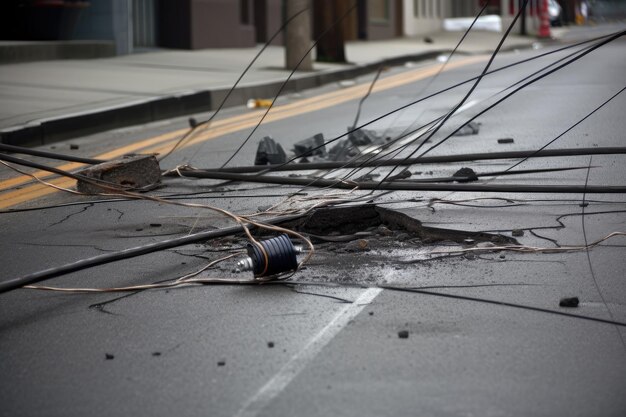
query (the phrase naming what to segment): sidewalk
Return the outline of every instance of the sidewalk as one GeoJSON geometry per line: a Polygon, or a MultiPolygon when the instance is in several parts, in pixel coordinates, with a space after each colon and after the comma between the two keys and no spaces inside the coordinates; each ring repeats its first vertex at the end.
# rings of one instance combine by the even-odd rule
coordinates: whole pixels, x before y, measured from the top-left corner
{"type": "MultiPolygon", "coordinates": [[[[111,58],[84,60],[60,60],[0,65],[0,142],[17,145],[37,145],[105,130],[216,109],[228,90],[261,47],[244,49],[216,49],[192,51],[164,50],[111,58]]],[[[432,43],[424,42],[425,37],[348,43],[345,48],[350,65],[316,64],[313,72],[297,72],[283,92],[300,90],[355,77],[376,70],[380,64],[395,65],[411,60],[428,59],[452,50],[461,36],[462,32],[443,32],[429,35],[432,43]]],[[[281,68],[284,62],[284,51],[282,47],[270,46],[265,51],[228,100],[227,106],[243,105],[250,98],[272,98],[289,73],[281,68]]],[[[502,34],[487,32],[472,32],[463,43],[458,53],[489,53],[494,49],[502,34]]],[[[535,42],[536,38],[511,35],[505,44],[504,49],[528,48],[535,42]]]]}

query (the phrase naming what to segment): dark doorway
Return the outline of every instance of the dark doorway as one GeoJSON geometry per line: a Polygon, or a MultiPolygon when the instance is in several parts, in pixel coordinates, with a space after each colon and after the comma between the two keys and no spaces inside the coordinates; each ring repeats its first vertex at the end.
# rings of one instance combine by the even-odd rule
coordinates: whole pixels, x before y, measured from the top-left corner
{"type": "Polygon", "coordinates": [[[395,37],[402,37],[404,34],[404,27],[403,29],[404,24],[403,19],[404,21],[403,12],[403,0],[395,0],[395,37]]]}
{"type": "Polygon", "coordinates": [[[263,43],[267,42],[268,38],[267,31],[268,33],[267,22],[267,0],[254,0],[254,18],[256,34],[256,43],[263,43]]]}

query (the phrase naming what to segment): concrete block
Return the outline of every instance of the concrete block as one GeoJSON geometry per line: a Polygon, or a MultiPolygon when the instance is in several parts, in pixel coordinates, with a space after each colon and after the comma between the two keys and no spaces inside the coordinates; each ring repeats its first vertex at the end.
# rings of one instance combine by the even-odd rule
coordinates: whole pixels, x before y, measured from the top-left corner
{"type": "MultiPolygon", "coordinates": [[[[160,183],[161,173],[159,163],[154,155],[130,154],[118,159],[91,166],[78,172],[78,174],[86,177],[104,181],[117,185],[124,189],[141,190],[149,189],[160,183]]],[[[102,193],[111,192],[112,190],[82,180],[78,180],[76,187],[79,192],[88,193],[102,193]]]]}

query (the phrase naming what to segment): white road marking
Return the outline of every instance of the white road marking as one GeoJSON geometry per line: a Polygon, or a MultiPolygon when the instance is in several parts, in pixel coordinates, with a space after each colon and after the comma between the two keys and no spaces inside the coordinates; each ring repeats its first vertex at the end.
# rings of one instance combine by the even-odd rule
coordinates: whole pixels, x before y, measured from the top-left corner
{"type": "Polygon", "coordinates": [[[479,103],[479,101],[477,100],[470,100],[460,107],[454,114],[455,115],[467,110],[475,105],[479,103]]]}
{"type": "Polygon", "coordinates": [[[377,288],[371,288],[366,290],[351,304],[345,307],[318,333],[297,353],[284,365],[276,375],[272,378],[252,397],[248,400],[235,416],[240,417],[255,417],[278,395],[286,388],[289,384],[321,351],[340,331],[384,290],[377,288]]]}

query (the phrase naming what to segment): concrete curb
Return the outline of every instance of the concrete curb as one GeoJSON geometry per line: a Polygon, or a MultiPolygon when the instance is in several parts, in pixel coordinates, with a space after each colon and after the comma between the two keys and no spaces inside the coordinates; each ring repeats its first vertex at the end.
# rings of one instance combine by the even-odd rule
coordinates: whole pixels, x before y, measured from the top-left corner
{"type": "MultiPolygon", "coordinates": [[[[37,146],[71,138],[92,134],[109,130],[202,112],[216,110],[230,88],[217,88],[172,94],[83,112],[35,120],[27,124],[6,128],[0,131],[0,143],[21,146],[37,146]]],[[[292,92],[317,87],[331,83],[353,78],[376,71],[381,65],[392,66],[402,65],[406,62],[432,59],[451,50],[437,50],[389,58],[366,64],[340,69],[299,76],[290,80],[283,89],[283,93],[292,92]]],[[[283,81],[271,81],[237,87],[228,99],[227,106],[231,107],[245,104],[249,98],[273,97],[283,81]]],[[[511,49],[524,49],[524,46],[516,46],[511,49]]]]}
{"type": "Polygon", "coordinates": [[[110,57],[115,56],[115,43],[111,41],[0,41],[0,65],[51,60],[72,59],[90,59],[110,57]]]}
{"type": "MultiPolygon", "coordinates": [[[[217,88],[172,94],[83,112],[35,120],[27,124],[6,128],[0,131],[0,143],[21,146],[38,146],[62,140],[128,126],[188,115],[195,113],[216,110],[230,88],[217,88]]],[[[363,65],[299,76],[290,80],[283,89],[283,93],[298,91],[357,77],[375,71],[382,65],[395,66],[414,60],[428,60],[446,52],[442,50],[390,58],[363,65]]],[[[227,106],[244,105],[249,98],[268,97],[273,96],[283,81],[271,81],[237,87],[228,99],[227,106]]]]}

